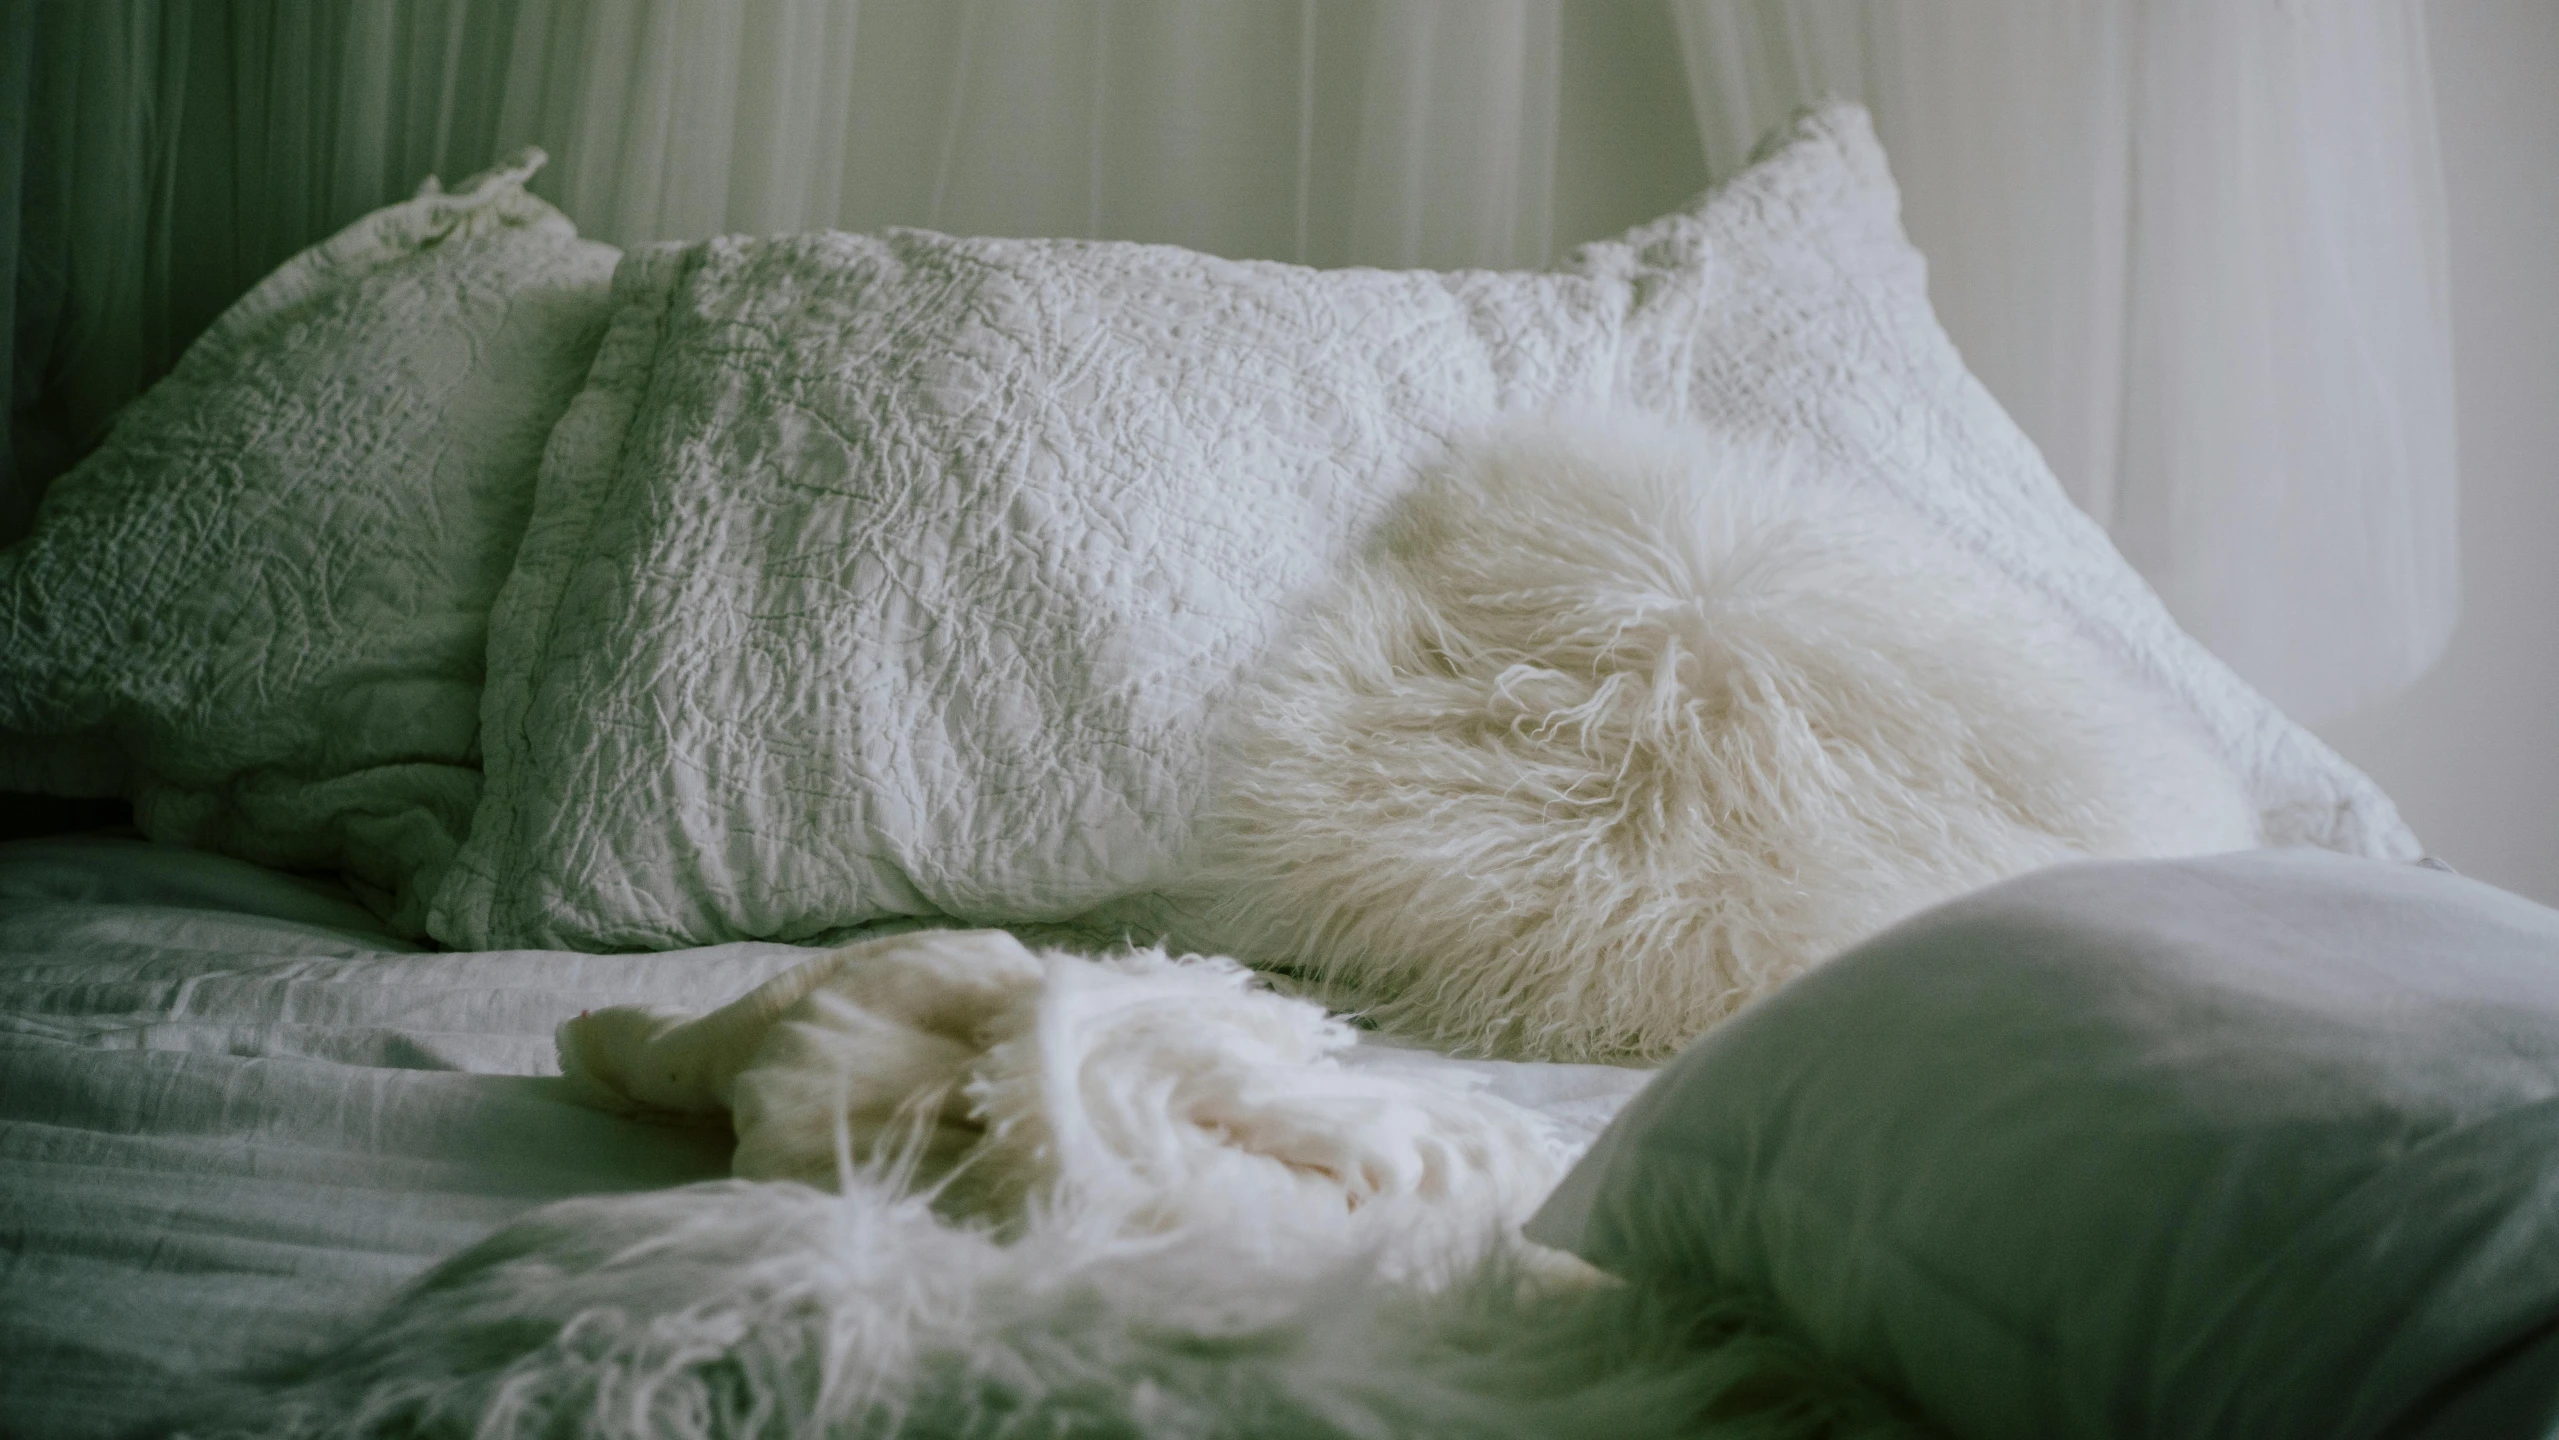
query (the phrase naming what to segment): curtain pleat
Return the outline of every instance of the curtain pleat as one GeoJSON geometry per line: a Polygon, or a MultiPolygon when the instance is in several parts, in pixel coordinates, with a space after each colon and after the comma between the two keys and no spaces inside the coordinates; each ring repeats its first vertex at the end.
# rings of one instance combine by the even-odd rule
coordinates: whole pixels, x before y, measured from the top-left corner
{"type": "MultiPolygon", "coordinates": [[[[0,353],[0,396],[6,396],[12,414],[35,407],[37,372],[19,364],[18,272],[22,229],[26,216],[23,195],[27,180],[29,122],[35,98],[33,64],[41,22],[34,0],[0,0],[0,274],[12,282],[0,287],[0,334],[11,341],[0,353]]],[[[18,459],[14,425],[11,444],[0,445],[0,544],[25,531],[31,521],[37,489],[22,479],[27,467],[18,459]]]]}
{"type": "Polygon", "coordinates": [[[1823,0],[1262,0],[341,0],[0,0],[1,263],[9,267],[11,437],[0,478],[0,542],[22,531],[40,488],[230,300],[281,259],[436,173],[452,182],[529,143],[554,157],[535,185],[593,236],[618,243],[829,227],[1135,238],[1320,265],[1527,266],[1651,215],[1743,164],[1758,135],[1827,93],[1866,102],[1891,153],[1935,301],[1968,361],[2191,629],[2294,711],[2316,719],[2381,699],[2432,661],[2457,614],[2452,425],[2441,186],[2418,0],[1823,0]]]}
{"type": "Polygon", "coordinates": [[[2321,720],[2379,703],[2420,675],[2442,651],[2458,615],[2456,467],[2443,200],[2422,15],[2416,0],[1939,0],[1922,7],[1882,0],[1672,0],[1702,145],[1717,175],[1739,168],[1753,137],[1800,105],[1833,93],[1869,106],[1902,185],[1906,225],[1931,263],[1931,297],[1970,365],[2038,443],[2075,499],[2103,522],[2189,630],[2298,717],[2321,720]]]}

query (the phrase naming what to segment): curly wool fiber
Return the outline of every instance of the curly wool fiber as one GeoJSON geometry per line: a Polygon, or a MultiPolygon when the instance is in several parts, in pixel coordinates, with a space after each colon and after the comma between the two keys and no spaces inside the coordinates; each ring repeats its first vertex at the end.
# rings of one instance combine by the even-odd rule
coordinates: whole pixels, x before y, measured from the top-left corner
{"type": "Polygon", "coordinates": [[[726,1181],[646,1194],[578,1199],[543,1208],[438,1268],[351,1342],[263,1385],[207,1400],[163,1431],[192,1440],[377,1440],[434,1435],[490,1440],[739,1440],[768,1436],[982,1440],[1077,1436],[1398,1440],[1919,1440],[1931,1432],[1900,1404],[1827,1363],[1754,1302],[1681,1290],[1540,1280],[1497,1248],[1436,1291],[1391,1283],[1355,1254],[1314,1254],[1283,1265],[1224,1243],[1229,1230],[1094,1243],[1124,1226],[1057,1216],[1010,1241],[942,1222],[921,1200],[862,1182],[837,1195],[798,1185],[726,1181]]]}
{"type": "Polygon", "coordinates": [[[1143,950],[1098,958],[1029,949],[1002,931],[923,931],[854,943],[783,974],[708,1015],[633,1005],[581,1014],[558,1030],[563,1074],[581,1101],[625,1114],[729,1118],[738,1135],[734,1175],[828,1186],[887,1164],[932,1190],[942,1212],[1014,1231],[1045,1213],[1169,1233],[1210,1226],[1284,1260],[1360,1247],[1400,1278],[1450,1273],[1536,1207],[1570,1158],[1548,1125],[1462,1075],[1343,1063],[1355,1032],[1310,1002],[1275,994],[1235,961],[1143,950]]]}
{"type": "Polygon", "coordinates": [[[1749,999],[1896,919],[1985,883],[2065,859],[2201,854],[2255,845],[2257,824],[2237,779],[2180,716],[2137,689],[2090,643],[1977,558],[1880,501],[1820,480],[1800,457],[1701,429],[1613,418],[1519,430],[1471,447],[1417,489],[1368,554],[1231,709],[1204,827],[1208,853],[1183,941],[1311,978],[1328,1001],[1439,1045],[1529,1059],[1659,1061],[1749,999]]]}

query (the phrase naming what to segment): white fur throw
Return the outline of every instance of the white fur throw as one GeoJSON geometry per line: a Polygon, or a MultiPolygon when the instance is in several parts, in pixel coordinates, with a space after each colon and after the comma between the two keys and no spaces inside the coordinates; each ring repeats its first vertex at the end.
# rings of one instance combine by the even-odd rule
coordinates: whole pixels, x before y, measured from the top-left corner
{"type": "Polygon", "coordinates": [[[1131,1240],[1079,1213],[1039,1218],[1012,1240],[940,1221],[923,1203],[863,1183],[838,1196],[797,1185],[724,1182],[632,1195],[577,1198],[536,1212],[437,1269],[360,1335],[295,1373],[195,1405],[196,1415],[154,1432],[206,1440],[371,1440],[748,1440],[779,1436],[877,1440],[1025,1440],[1029,1437],[1177,1437],[1188,1440],[1918,1440],[1936,1433],[1903,1406],[1826,1362],[1749,1301],[1638,1285],[1553,1283],[1523,1273],[1498,1252],[1436,1292],[1396,1284],[1340,1254],[1270,1255],[1225,1244],[1241,1227],[1131,1240]]]}
{"type": "Polygon", "coordinates": [[[1520,430],[1472,447],[1414,493],[1371,551],[1234,707],[1210,811],[1203,917],[1181,939],[1314,979],[1329,1000],[1446,1047],[1551,1059],[1661,1059],[1753,996],[1895,919],[1998,878],[2070,858],[2180,855],[2252,847],[2258,831],[2242,787],[2191,726],[2119,675],[2101,652],[1986,565],[1875,499],[1823,482],[1796,456],[1697,428],[1605,417],[1520,430]]]}
{"type": "Polygon", "coordinates": [[[299,1367],[195,1402],[167,1431],[199,1440],[467,1435],[483,1440],[726,1440],[773,1435],[986,1437],[1095,1436],[1654,1440],[1701,1435],[1768,1440],[1907,1440],[1927,1432],[1901,1405],[1819,1359],[1755,1301],[1612,1280],[1508,1232],[1553,1180],[1558,1159],[1539,1117],[1429,1073],[1337,1064],[1347,1030],[1312,1005],[1270,994],[1232,962],[1035,954],[1001,933],[924,932],[848,946],[705,1016],[627,1006],[580,1016],[559,1031],[568,1082],[589,1102],[662,1116],[734,1114],[740,1176],[806,1175],[825,1186],[737,1181],[567,1201],[531,1214],[435,1270],[350,1342],[299,1367]]]}
{"type": "Polygon", "coordinates": [[[1140,952],[1100,960],[1031,951],[1002,931],[925,931],[859,943],[798,968],[705,1017],[654,1007],[618,1007],[574,1018],[558,1032],[563,1071],[581,1098],[607,1108],[675,1116],[730,1114],[737,1132],[736,1176],[847,1188],[865,1174],[897,1191],[929,1185],[947,1213],[1015,1228],[1031,1210],[1104,1216],[1148,1234],[1211,1228],[1276,1257],[1368,1249],[1394,1275],[1445,1274],[1524,1219],[1558,1179],[1568,1156],[1541,1117],[1446,1074],[1341,1064],[1354,1032],[1313,1004],[1272,994],[1235,962],[1140,952]]]}

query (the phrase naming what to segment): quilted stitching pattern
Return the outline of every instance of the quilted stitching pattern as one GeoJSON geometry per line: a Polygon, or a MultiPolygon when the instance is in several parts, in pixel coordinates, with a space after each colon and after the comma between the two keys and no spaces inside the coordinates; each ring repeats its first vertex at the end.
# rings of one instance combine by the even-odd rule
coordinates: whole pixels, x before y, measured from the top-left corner
{"type": "Polygon", "coordinates": [[[436,189],[373,214],[289,262],[218,319],[167,378],[126,410],[99,451],[52,487],[33,535],[0,556],[0,781],[17,788],[130,794],[149,834],[277,865],[347,870],[413,934],[479,799],[478,707],[488,609],[512,562],[545,436],[577,390],[606,323],[614,249],[578,240],[567,219],[522,189],[539,156],[448,195],[436,189]]]}
{"type": "Polygon", "coordinates": [[[1216,701],[1442,445],[1501,411],[1621,403],[1682,412],[1821,448],[1832,469],[1882,485],[2054,601],[2131,667],[2191,705],[2257,791],[2274,838],[2373,853],[2414,852],[2386,799],[2185,637],[1970,375],[1933,319],[1883,160],[1862,112],[1837,106],[1807,117],[1765,161],[1695,206],[1539,274],[1322,272],[1133,244],[950,238],[918,232],[723,240],[633,254],[616,274],[616,318],[590,382],[552,440],[531,531],[495,615],[487,702],[489,791],[429,923],[455,946],[655,947],[749,936],[798,938],[879,916],[941,914],[984,924],[1059,919],[1164,885],[1180,872],[1216,701]]]}

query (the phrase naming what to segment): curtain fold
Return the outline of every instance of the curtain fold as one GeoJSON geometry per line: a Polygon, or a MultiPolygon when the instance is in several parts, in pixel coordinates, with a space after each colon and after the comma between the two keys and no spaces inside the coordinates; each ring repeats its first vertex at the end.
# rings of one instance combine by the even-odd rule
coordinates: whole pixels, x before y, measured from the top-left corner
{"type": "Polygon", "coordinates": [[[1743,163],[1757,135],[1824,94],[1862,99],[1877,116],[1942,315],[1971,364],[2191,629],[2294,712],[2314,720],[2381,699],[2431,663],[2458,612],[2443,204],[2418,0],[1823,0],[1255,0],[351,0],[316,6],[289,0],[0,0],[1,264],[9,268],[11,434],[0,484],[0,542],[22,532],[37,493],[226,303],[283,258],[436,173],[454,181],[528,142],[554,156],[535,186],[595,237],[619,243],[826,227],[1134,238],[1319,265],[1530,266],[1658,212],[1743,163]]]}
{"type": "Polygon", "coordinates": [[[1226,6],[1186,0],[866,0],[771,0],[747,6],[704,6],[681,0],[524,0],[516,16],[500,144],[541,143],[556,159],[538,186],[596,236],[619,242],[810,228],[920,225],[952,232],[1148,239],[1231,255],[1331,264],[1534,266],[1553,250],[1562,0],[1337,0],[1226,6]]]}
{"type": "Polygon", "coordinates": [[[168,370],[186,346],[226,305],[284,259],[364,212],[412,192],[426,173],[458,176],[488,163],[505,75],[505,49],[490,44],[514,0],[367,0],[323,6],[284,0],[109,0],[78,4],[0,0],[0,77],[24,70],[26,82],[0,86],[0,173],[14,168],[0,250],[14,278],[10,299],[8,471],[0,477],[0,544],[24,532],[46,481],[97,442],[117,409],[168,370]]]}
{"type": "Polygon", "coordinates": [[[1880,0],[1672,0],[1702,145],[1716,175],[1739,167],[1754,137],[1803,103],[1837,93],[1871,108],[1903,189],[1906,225],[1931,263],[1931,297],[1972,367],[2192,632],[2296,716],[2319,721],[2381,702],[2438,658],[2458,617],[2456,471],[2444,202],[2421,10],[2415,0],[1946,0],[1920,7],[1880,0]]]}

